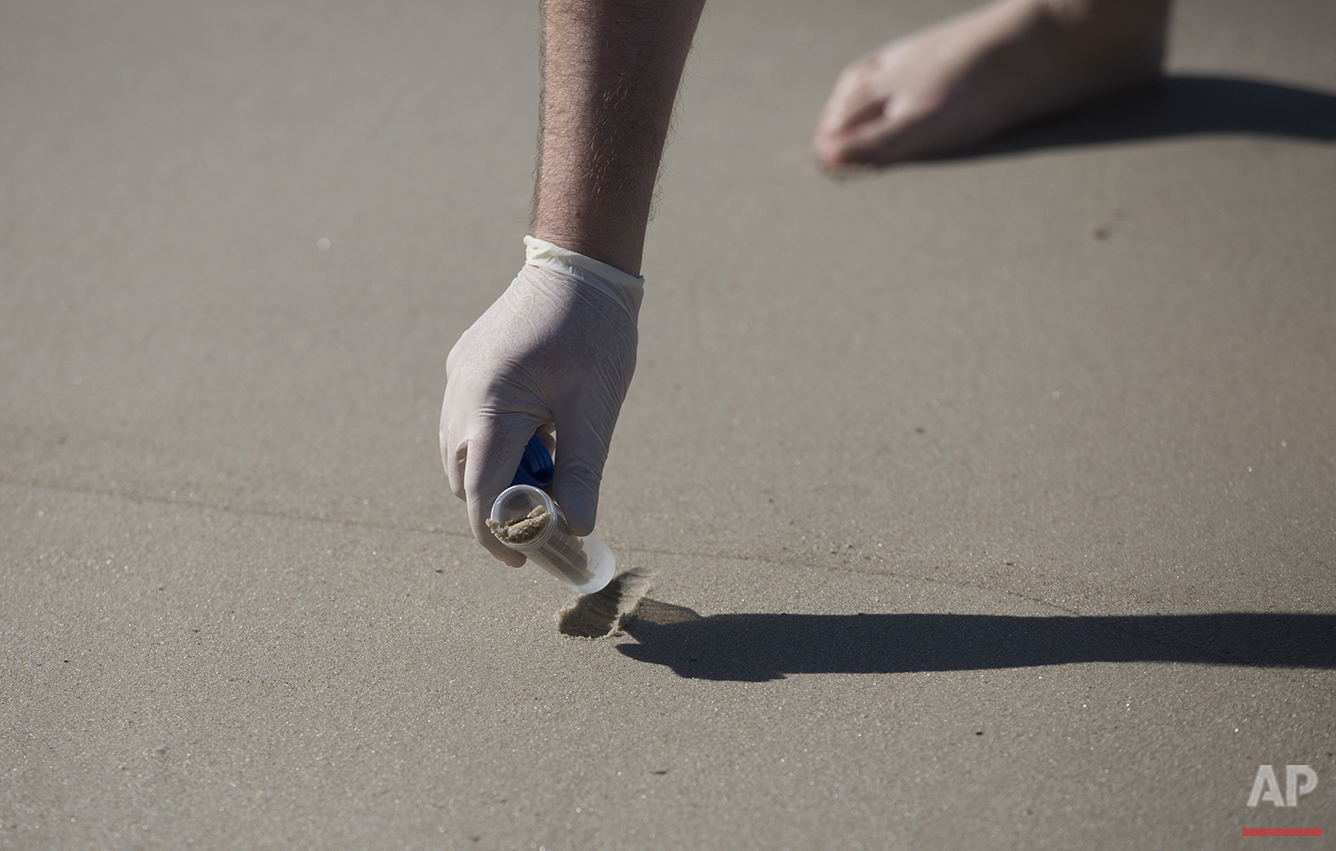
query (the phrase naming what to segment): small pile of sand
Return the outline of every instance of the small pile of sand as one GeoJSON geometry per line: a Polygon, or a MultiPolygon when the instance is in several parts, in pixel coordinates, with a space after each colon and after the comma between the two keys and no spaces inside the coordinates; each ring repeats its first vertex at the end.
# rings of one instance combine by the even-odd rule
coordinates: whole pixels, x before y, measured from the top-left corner
{"type": "Polygon", "coordinates": [[[634,615],[644,596],[651,588],[651,572],[640,569],[632,569],[614,577],[602,591],[577,598],[572,604],[559,612],[559,631],[565,635],[584,638],[604,638],[619,634],[624,626],[634,615]]]}
{"type": "Polygon", "coordinates": [[[531,542],[540,536],[551,520],[551,514],[541,505],[536,507],[526,516],[509,522],[504,525],[490,519],[486,521],[488,527],[498,539],[504,543],[521,544],[531,542]]]}

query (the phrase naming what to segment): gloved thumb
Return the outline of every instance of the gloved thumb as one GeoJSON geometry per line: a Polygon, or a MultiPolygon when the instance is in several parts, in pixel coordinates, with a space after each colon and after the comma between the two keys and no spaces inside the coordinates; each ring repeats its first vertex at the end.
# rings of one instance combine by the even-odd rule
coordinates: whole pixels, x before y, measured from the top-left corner
{"type": "Polygon", "coordinates": [[[485,421],[469,441],[463,477],[470,525],[475,538],[487,549],[500,559],[513,566],[523,565],[525,557],[500,543],[486,526],[494,500],[510,484],[523,452],[525,444],[534,431],[535,423],[529,417],[513,416],[485,421]]]}

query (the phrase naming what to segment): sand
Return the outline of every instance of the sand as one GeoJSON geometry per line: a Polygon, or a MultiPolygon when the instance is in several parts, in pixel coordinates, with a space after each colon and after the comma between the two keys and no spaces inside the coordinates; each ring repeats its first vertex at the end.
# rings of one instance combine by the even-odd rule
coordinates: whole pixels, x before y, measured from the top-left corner
{"type": "Polygon", "coordinates": [[[1336,826],[1336,664],[1330,639],[1336,589],[1336,287],[1333,9],[1329,0],[1178,4],[1163,97],[1124,103],[1031,131],[989,154],[831,180],[811,165],[811,123],[844,62],[965,3],[711,3],[692,60],[647,247],[637,369],[603,473],[596,534],[655,585],[617,635],[578,641],[558,629],[570,591],[536,569],[508,570],[476,543],[441,468],[437,432],[449,348],[519,270],[531,187],[538,85],[535,4],[143,3],[5,3],[0,31],[0,838],[0,848],[624,849],[713,848],[1254,848],[1243,826],[1336,826]],[[1259,765],[1311,764],[1319,784],[1294,807],[1246,806],[1259,765]]]}
{"type": "Polygon", "coordinates": [[[620,634],[624,625],[634,617],[644,597],[651,588],[651,575],[648,571],[631,569],[615,576],[604,589],[596,593],[578,596],[558,613],[558,629],[564,635],[585,638],[607,638],[620,634]]]}
{"type": "Polygon", "coordinates": [[[548,526],[552,516],[543,506],[537,506],[526,516],[501,524],[494,520],[488,519],[487,526],[500,541],[509,544],[525,544],[536,540],[548,526]]]}

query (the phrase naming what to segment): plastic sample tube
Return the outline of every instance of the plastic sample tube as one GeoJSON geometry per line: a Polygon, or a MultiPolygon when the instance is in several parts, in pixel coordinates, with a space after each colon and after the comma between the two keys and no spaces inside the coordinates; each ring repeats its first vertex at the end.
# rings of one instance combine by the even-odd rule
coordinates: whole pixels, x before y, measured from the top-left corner
{"type": "Polygon", "coordinates": [[[605,543],[593,535],[578,537],[570,534],[560,508],[548,494],[536,487],[522,484],[512,486],[501,493],[493,504],[489,525],[499,540],[509,548],[521,553],[580,594],[591,594],[602,590],[611,580],[615,571],[615,557],[605,543]]]}

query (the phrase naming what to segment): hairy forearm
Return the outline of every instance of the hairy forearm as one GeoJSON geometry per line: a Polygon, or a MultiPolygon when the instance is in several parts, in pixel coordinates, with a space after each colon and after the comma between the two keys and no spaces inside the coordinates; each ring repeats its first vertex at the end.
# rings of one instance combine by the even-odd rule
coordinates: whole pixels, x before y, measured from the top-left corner
{"type": "Polygon", "coordinates": [[[545,0],[544,8],[543,104],[538,173],[532,226],[535,236],[602,261],[634,275],[639,275],[644,236],[677,88],[704,0],[545,0]]]}

